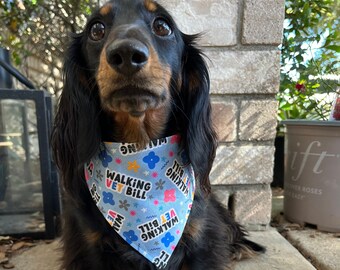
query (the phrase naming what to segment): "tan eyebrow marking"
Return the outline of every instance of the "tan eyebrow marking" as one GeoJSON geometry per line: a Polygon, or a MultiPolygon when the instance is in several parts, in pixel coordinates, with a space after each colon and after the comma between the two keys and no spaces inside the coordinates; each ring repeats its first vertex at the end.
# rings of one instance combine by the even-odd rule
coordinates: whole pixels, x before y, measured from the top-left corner
{"type": "Polygon", "coordinates": [[[109,14],[112,10],[113,4],[111,3],[109,3],[105,5],[100,9],[99,13],[103,16],[105,16],[109,14]]]}
{"type": "Polygon", "coordinates": [[[147,10],[151,12],[155,12],[157,8],[157,7],[156,3],[152,0],[144,0],[144,5],[147,10]]]}

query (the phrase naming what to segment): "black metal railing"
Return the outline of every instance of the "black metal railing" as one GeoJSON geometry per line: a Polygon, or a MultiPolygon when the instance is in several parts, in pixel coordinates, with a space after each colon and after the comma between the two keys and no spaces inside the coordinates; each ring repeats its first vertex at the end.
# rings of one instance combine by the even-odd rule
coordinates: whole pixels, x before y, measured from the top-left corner
{"type": "Polygon", "coordinates": [[[52,124],[52,97],[47,91],[35,90],[34,86],[28,79],[12,66],[1,51],[0,56],[0,181],[0,235],[20,235],[52,238],[56,237],[60,211],[60,201],[58,179],[56,169],[51,158],[49,141],[52,124]],[[13,84],[10,77],[17,79],[30,90],[11,89],[13,84]]]}

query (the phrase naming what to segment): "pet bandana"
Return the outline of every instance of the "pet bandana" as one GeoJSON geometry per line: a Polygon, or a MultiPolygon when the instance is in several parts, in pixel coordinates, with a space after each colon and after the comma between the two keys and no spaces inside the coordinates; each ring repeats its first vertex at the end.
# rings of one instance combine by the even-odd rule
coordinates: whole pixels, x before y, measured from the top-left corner
{"type": "Polygon", "coordinates": [[[195,187],[194,171],[183,149],[180,148],[180,136],[175,135],[170,137],[151,141],[144,150],[138,150],[137,145],[128,143],[102,143],[99,152],[85,166],[85,177],[93,200],[108,222],[121,237],[136,250],[150,261],[159,269],[165,268],[181,237],[187,221],[193,203],[195,187]]]}

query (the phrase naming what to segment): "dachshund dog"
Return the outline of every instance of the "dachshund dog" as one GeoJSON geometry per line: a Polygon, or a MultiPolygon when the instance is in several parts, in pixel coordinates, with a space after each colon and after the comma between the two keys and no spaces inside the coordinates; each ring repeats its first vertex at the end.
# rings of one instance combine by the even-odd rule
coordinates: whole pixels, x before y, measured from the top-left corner
{"type": "MultiPolygon", "coordinates": [[[[196,45],[197,35],[186,35],[181,32],[168,12],[160,5],[152,0],[113,0],[103,6],[90,17],[83,32],[74,35],[66,56],[64,68],[64,88],[61,96],[52,134],[52,145],[55,161],[60,171],[64,197],[63,216],[63,269],[72,270],[143,270],[162,269],[221,270],[230,269],[233,260],[237,260],[264,252],[263,247],[246,239],[246,231],[234,221],[229,212],[212,196],[209,180],[209,175],[215,155],[217,140],[212,126],[209,93],[209,74],[202,54],[196,45]],[[124,144],[135,143],[137,152],[149,147],[150,143],[178,134],[181,149],[185,152],[195,176],[195,188],[190,213],[186,218],[185,227],[173,252],[161,262],[149,259],[129,243],[140,237],[138,233],[129,239],[124,239],[107,219],[96,202],[100,201],[101,192],[88,188],[86,173],[84,169],[92,158],[98,155],[103,142],[115,142],[124,144]]],[[[165,234],[160,232],[158,245],[165,234]]],[[[117,200],[113,192],[110,200],[117,200]]],[[[117,223],[129,222],[122,219],[117,223]]],[[[158,225],[157,218],[153,224],[158,225]]],[[[133,216],[138,212],[130,212],[133,216]]]]}

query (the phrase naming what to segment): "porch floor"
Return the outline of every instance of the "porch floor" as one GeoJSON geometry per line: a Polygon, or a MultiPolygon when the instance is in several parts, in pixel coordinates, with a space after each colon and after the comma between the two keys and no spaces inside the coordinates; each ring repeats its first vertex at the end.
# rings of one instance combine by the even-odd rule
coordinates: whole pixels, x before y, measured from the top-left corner
{"type": "MultiPolygon", "coordinates": [[[[292,224],[285,221],[280,214],[282,211],[282,198],[279,196],[273,196],[273,217],[282,219],[278,222],[274,220],[273,224],[274,226],[265,231],[251,232],[249,238],[267,247],[267,253],[252,259],[242,261],[235,264],[234,270],[285,270],[289,269],[296,270],[310,270],[314,269],[323,270],[338,270],[340,259],[340,234],[320,232],[314,229],[308,228],[301,228],[296,224],[292,224]]],[[[58,270],[60,254],[59,248],[60,244],[59,239],[50,242],[42,241],[37,242],[34,247],[25,247],[14,253],[9,262],[18,270],[42,270],[46,269],[53,270],[58,270]]],[[[4,267],[3,263],[0,268],[4,267]]]]}

